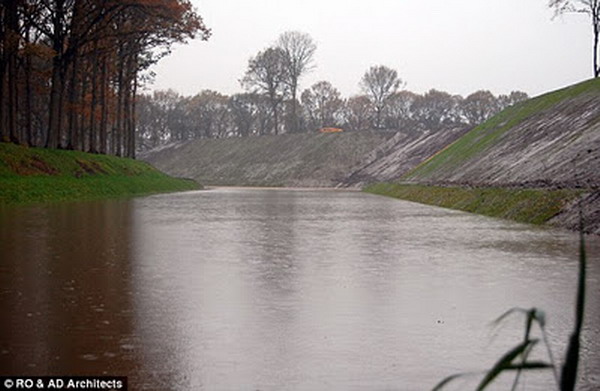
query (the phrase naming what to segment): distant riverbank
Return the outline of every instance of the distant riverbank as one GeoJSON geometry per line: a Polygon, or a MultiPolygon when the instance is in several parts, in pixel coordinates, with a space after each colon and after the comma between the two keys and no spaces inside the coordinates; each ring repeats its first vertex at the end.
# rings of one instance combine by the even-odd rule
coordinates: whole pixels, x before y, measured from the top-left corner
{"type": "Polygon", "coordinates": [[[31,204],[49,202],[85,200],[125,197],[156,193],[199,189],[202,187],[192,180],[171,177],[155,169],[146,163],[130,159],[72,151],[54,150],[31,148],[0,142],[0,205],[31,204]]]}
{"type": "Polygon", "coordinates": [[[207,186],[203,188],[206,190],[228,189],[231,190],[272,190],[295,191],[329,191],[346,192],[350,191],[359,192],[362,190],[355,188],[348,188],[326,187],[295,187],[273,186],[207,186]]]}
{"type": "Polygon", "coordinates": [[[243,138],[237,137],[218,139],[201,139],[175,144],[159,149],[140,154],[140,159],[148,162],[169,175],[191,178],[205,185],[224,186],[294,187],[334,187],[370,154],[381,145],[394,137],[395,132],[364,132],[285,134],[243,138]]]}

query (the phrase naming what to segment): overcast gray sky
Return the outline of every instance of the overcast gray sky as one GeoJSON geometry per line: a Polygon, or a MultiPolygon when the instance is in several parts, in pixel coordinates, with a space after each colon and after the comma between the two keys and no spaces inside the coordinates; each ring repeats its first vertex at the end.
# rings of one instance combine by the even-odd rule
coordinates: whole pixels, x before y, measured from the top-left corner
{"type": "Polygon", "coordinates": [[[245,1],[223,0],[192,0],[207,25],[212,29],[213,35],[208,42],[194,41],[184,46],[177,46],[171,55],[154,67],[157,76],[152,89],[173,89],[185,95],[193,95],[206,88],[229,94],[242,91],[239,82],[245,71],[249,58],[273,43],[282,31],[297,30],[310,34],[317,43],[316,69],[302,80],[302,90],[317,81],[328,80],[346,96],[358,94],[358,81],[369,66],[382,64],[395,69],[406,83],[406,89],[421,93],[432,88],[465,95],[480,89],[488,89],[496,94],[519,90],[535,95],[591,78],[592,74],[591,56],[592,38],[591,23],[586,15],[571,14],[552,19],[553,12],[547,8],[547,0],[259,0],[245,1]]]}

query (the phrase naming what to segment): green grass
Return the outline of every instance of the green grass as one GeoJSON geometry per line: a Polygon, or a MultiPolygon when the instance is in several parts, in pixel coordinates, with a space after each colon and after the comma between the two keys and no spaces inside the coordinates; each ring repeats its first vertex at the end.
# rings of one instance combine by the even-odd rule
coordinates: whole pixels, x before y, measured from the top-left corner
{"type": "Polygon", "coordinates": [[[375,194],[383,195],[401,199],[495,217],[526,223],[539,224],[545,223],[559,212],[563,206],[575,200],[583,192],[579,190],[518,189],[498,188],[467,188],[401,184],[389,183],[378,183],[366,187],[364,191],[375,194]]]}
{"type": "Polygon", "coordinates": [[[88,154],[83,152],[30,148],[0,142],[0,204],[26,204],[61,201],[88,200],[134,196],[161,192],[178,191],[198,189],[199,185],[193,181],[170,177],[147,164],[136,160],[103,155],[88,154]]]}
{"type": "Polygon", "coordinates": [[[506,109],[469,132],[454,143],[422,163],[416,168],[405,175],[403,179],[426,179],[431,173],[451,172],[465,164],[469,159],[486,152],[489,147],[493,146],[500,137],[512,128],[534,115],[548,109],[565,100],[586,93],[600,93],[600,79],[593,79],[560,90],[548,93],[520,103],[506,109]]]}

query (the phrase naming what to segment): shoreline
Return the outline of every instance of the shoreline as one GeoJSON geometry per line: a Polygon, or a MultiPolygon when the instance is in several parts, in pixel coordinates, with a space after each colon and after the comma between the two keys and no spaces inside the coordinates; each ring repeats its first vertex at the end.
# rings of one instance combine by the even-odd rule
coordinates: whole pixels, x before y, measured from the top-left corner
{"type": "Polygon", "coordinates": [[[468,212],[486,216],[537,225],[547,225],[575,231],[579,230],[579,212],[580,204],[584,212],[584,233],[600,235],[600,191],[592,189],[558,189],[536,188],[471,187],[412,184],[384,183],[377,183],[364,187],[364,192],[430,205],[468,212]]]}
{"type": "Polygon", "coordinates": [[[350,191],[353,192],[361,192],[361,189],[352,189],[333,187],[308,187],[304,186],[300,187],[282,186],[259,186],[251,185],[247,186],[241,185],[233,186],[211,185],[205,185],[203,189],[206,190],[231,189],[252,190],[271,190],[294,191],[321,191],[344,192],[350,191]]]}
{"type": "Polygon", "coordinates": [[[56,150],[26,147],[7,143],[0,143],[0,207],[28,205],[62,202],[125,198],[170,192],[202,189],[201,185],[191,180],[171,177],[159,171],[147,163],[131,159],[74,151],[56,150]]]}

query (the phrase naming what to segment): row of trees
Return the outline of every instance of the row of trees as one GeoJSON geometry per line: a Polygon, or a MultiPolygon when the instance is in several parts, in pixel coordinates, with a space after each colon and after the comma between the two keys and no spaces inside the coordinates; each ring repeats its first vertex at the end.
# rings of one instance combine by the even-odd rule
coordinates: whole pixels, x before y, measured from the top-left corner
{"type": "Polygon", "coordinates": [[[150,95],[141,95],[138,101],[138,144],[141,149],[151,149],[166,143],[202,138],[246,137],[285,132],[312,132],[324,127],[340,127],[348,131],[361,131],[373,129],[388,130],[441,131],[448,126],[475,126],[504,108],[527,98],[526,93],[514,92],[508,95],[494,96],[490,91],[479,91],[464,97],[432,89],[424,94],[417,94],[406,90],[392,89],[379,99],[369,94],[362,94],[345,99],[333,85],[326,81],[321,81],[304,90],[293,106],[290,100],[278,103],[277,120],[273,114],[273,104],[268,95],[254,92],[247,92],[227,96],[214,91],[206,90],[192,97],[184,97],[173,91],[157,91],[150,95]],[[275,125],[281,119],[284,125],[275,125]]]}
{"type": "Polygon", "coordinates": [[[210,33],[187,0],[9,0],[0,2],[0,126],[0,140],[36,146],[81,150],[133,157],[135,153],[135,127],[136,94],[145,70],[168,52],[172,44],[199,36],[206,40],[210,33]]]}
{"type": "MultiPolygon", "coordinates": [[[[133,156],[135,149],[136,93],[148,67],[169,52],[171,45],[197,36],[207,40],[210,34],[187,0],[1,0],[0,5],[0,140],[31,145],[75,149],[120,155],[133,156]]],[[[403,85],[396,72],[382,66],[370,68],[361,81],[362,95],[345,99],[327,82],[318,83],[298,96],[301,77],[312,69],[316,45],[309,35],[297,32],[288,32],[281,35],[275,44],[251,58],[241,83],[247,93],[227,97],[215,92],[204,92],[193,98],[174,98],[180,116],[175,125],[170,117],[157,118],[151,125],[153,114],[171,112],[160,100],[172,94],[167,92],[141,98],[139,136],[143,141],[304,131],[323,126],[343,126],[347,129],[417,127],[433,129],[440,124],[456,122],[472,124],[510,103],[525,98],[521,92],[495,98],[483,90],[464,99],[434,90],[422,96],[399,90],[403,85]],[[220,120],[212,119],[212,112],[219,112],[220,120]],[[204,122],[195,122],[199,115],[204,122]]],[[[549,5],[558,14],[570,12],[585,13],[591,17],[593,32],[593,53],[594,77],[600,76],[600,0],[549,0],[549,5]]]]}
{"type": "Polygon", "coordinates": [[[290,30],[280,35],[274,44],[250,58],[244,76],[239,82],[246,92],[228,96],[212,91],[204,91],[193,97],[183,97],[172,91],[158,91],[151,95],[141,96],[138,102],[138,140],[141,149],[152,148],[164,143],[199,138],[216,138],[314,131],[324,127],[340,127],[352,131],[371,129],[399,130],[408,128],[436,131],[445,126],[458,125],[476,125],[506,107],[527,98],[526,93],[518,92],[496,97],[490,91],[478,91],[465,98],[440,91],[432,90],[422,95],[403,90],[405,84],[399,77],[397,71],[382,65],[370,67],[365,73],[359,83],[361,94],[345,99],[333,85],[326,81],[319,82],[299,93],[301,79],[314,68],[314,57],[317,47],[313,39],[307,34],[290,30]]]}
{"type": "MultiPolygon", "coordinates": [[[[299,80],[312,69],[316,45],[309,35],[297,32],[286,32],[280,36],[276,43],[251,58],[241,84],[248,92],[229,97],[210,91],[205,91],[193,98],[183,98],[172,92],[159,92],[152,96],[145,96],[140,111],[141,122],[139,137],[147,148],[164,142],[201,137],[220,137],[258,135],[271,133],[308,131],[327,126],[341,126],[349,130],[414,128],[436,130],[443,126],[456,124],[475,125],[508,106],[527,98],[526,94],[518,91],[496,97],[488,91],[479,91],[464,98],[435,90],[420,95],[400,89],[404,84],[395,70],[380,65],[369,69],[362,78],[360,84],[362,94],[345,100],[329,82],[324,81],[317,83],[298,96],[299,80]]],[[[595,77],[600,77],[600,0],[549,0],[549,6],[558,14],[573,12],[590,15],[593,29],[593,72],[595,77]]]]}

